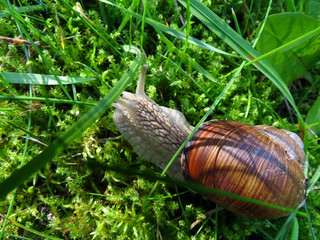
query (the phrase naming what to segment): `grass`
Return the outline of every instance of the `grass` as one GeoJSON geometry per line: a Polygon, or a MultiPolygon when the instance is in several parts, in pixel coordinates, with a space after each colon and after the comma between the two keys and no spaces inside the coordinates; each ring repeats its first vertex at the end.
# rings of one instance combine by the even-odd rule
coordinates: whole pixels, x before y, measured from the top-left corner
{"type": "MultiPolygon", "coordinates": [[[[247,239],[316,239],[320,237],[319,188],[319,138],[309,133],[309,126],[319,137],[318,101],[320,85],[318,73],[318,47],[319,28],[299,33],[299,37],[281,38],[280,44],[272,48],[272,52],[257,51],[253,46],[260,41],[269,42],[263,30],[269,27],[268,16],[291,11],[297,14],[301,12],[313,18],[311,23],[320,26],[313,10],[318,6],[313,1],[290,3],[266,1],[249,1],[244,15],[242,3],[237,1],[217,2],[180,1],[177,5],[172,1],[145,1],[146,8],[138,1],[94,1],[77,3],[70,0],[52,2],[20,1],[11,6],[5,0],[0,0],[0,35],[15,39],[22,36],[29,44],[13,43],[2,40],[0,47],[0,126],[0,215],[1,238],[42,239],[247,239]],[[215,204],[190,191],[185,184],[156,175],[160,170],[137,156],[113,124],[111,103],[124,91],[134,91],[138,72],[144,62],[149,65],[146,92],[158,104],[182,111],[193,126],[211,118],[232,119],[250,124],[263,124],[291,130],[303,136],[308,159],[305,174],[309,177],[308,194],[305,205],[298,210],[304,214],[268,221],[248,219],[220,209],[214,213],[215,204]],[[272,58],[288,52],[302,59],[309,57],[302,66],[303,75],[284,83],[282,73],[275,70],[281,65],[272,58]],[[316,49],[310,55],[306,46],[298,48],[307,42],[316,49]],[[53,86],[42,80],[48,75],[53,86]],[[67,77],[61,82],[59,76],[67,77]]],[[[282,65],[292,67],[287,59],[282,65]]],[[[284,29],[289,27],[279,23],[284,29]]]]}

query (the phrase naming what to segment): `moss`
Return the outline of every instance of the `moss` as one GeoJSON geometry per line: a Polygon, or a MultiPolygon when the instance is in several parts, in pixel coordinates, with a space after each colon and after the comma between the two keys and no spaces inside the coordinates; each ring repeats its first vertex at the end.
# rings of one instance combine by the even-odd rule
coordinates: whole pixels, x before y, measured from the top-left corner
{"type": "MultiPolygon", "coordinates": [[[[129,144],[118,132],[113,123],[111,109],[48,165],[17,189],[8,222],[4,232],[18,237],[41,238],[37,231],[47,236],[72,239],[187,239],[194,236],[198,239],[213,239],[216,232],[219,239],[268,239],[260,229],[275,238],[274,226],[279,229],[286,219],[275,220],[272,224],[265,221],[251,221],[223,210],[218,211],[218,222],[213,215],[202,220],[191,229],[192,223],[215,208],[215,204],[190,191],[147,180],[139,176],[128,176],[109,171],[93,172],[86,163],[91,159],[113,166],[120,166],[160,174],[160,169],[138,157],[129,144]]],[[[28,72],[41,73],[79,77],[96,77],[95,72],[102,77],[90,82],[64,86],[70,96],[84,102],[95,103],[110,91],[110,86],[114,86],[127,70],[135,57],[114,47],[129,44],[140,46],[141,21],[131,17],[120,32],[116,34],[127,13],[108,5],[103,8],[97,3],[89,2],[84,5],[84,13],[95,23],[92,29],[65,4],[75,7],[76,1],[63,1],[47,2],[47,11],[28,12],[28,21],[36,30],[26,29],[34,40],[40,41],[40,54],[33,50],[30,56],[32,62],[27,64],[23,46],[9,43],[0,45],[0,72],[28,72]],[[61,41],[61,33],[57,24],[55,10],[57,11],[64,40],[64,48],[61,41]],[[109,12],[105,19],[103,10],[109,12]],[[115,43],[113,47],[106,40],[115,43]]],[[[146,92],[158,104],[183,111],[190,123],[195,125],[207,111],[232,77],[226,75],[239,66],[241,60],[203,49],[189,44],[186,52],[190,58],[205,68],[214,80],[210,80],[192,68],[191,62],[183,61],[169,48],[154,29],[147,24],[144,39],[145,62],[149,65],[146,92]],[[203,92],[183,71],[193,78],[207,93],[203,92]]],[[[0,181],[8,177],[21,164],[22,156],[26,163],[41,152],[45,146],[72,126],[90,108],[77,104],[1,100],[1,109],[0,134],[0,181]],[[33,134],[26,145],[26,132],[33,134]]],[[[252,124],[268,124],[298,131],[299,125],[291,121],[290,114],[284,106],[283,97],[273,85],[250,65],[243,70],[210,117],[215,118],[228,118],[252,124]]],[[[154,20],[179,29],[181,25],[179,13],[185,18],[185,9],[181,7],[176,8],[172,1],[149,1],[148,11],[154,20]]],[[[27,97],[31,91],[34,96],[62,99],[68,98],[61,86],[32,86],[9,84],[12,90],[1,80],[0,91],[3,96],[16,94],[27,97]]],[[[229,47],[196,19],[192,18],[192,30],[191,35],[223,51],[234,53],[229,47]]],[[[319,232],[319,193],[312,190],[307,201],[315,235],[319,232]]],[[[1,35],[16,38],[19,34],[12,18],[0,18],[1,35]]],[[[211,8],[228,23],[233,24],[230,8],[221,0],[211,8]]],[[[301,100],[301,109],[305,115],[312,103],[304,97],[307,90],[296,90],[295,85],[291,88],[297,102],[301,100]]],[[[253,4],[260,10],[252,12],[249,30],[254,33],[258,22],[262,20],[266,9],[253,4]]],[[[314,150],[310,159],[311,177],[319,164],[317,146],[310,144],[314,150]]],[[[308,238],[310,234],[308,222],[299,218],[300,238],[308,238]]],[[[0,204],[1,214],[5,215],[13,196],[12,192],[0,204]]],[[[166,34],[179,50],[183,50],[184,42],[166,34]]],[[[242,11],[242,2],[230,1],[238,16],[242,11]]],[[[125,8],[129,9],[133,1],[116,1],[125,8]]],[[[127,91],[135,91],[136,81],[127,87],[127,91]]],[[[140,14],[143,8],[140,4],[132,10],[140,14]]],[[[274,3],[273,12],[279,12],[280,5],[274,3]]],[[[319,91],[319,84],[315,84],[313,92],[319,91]]],[[[240,16],[239,21],[242,27],[244,21],[240,16]]],[[[211,1],[203,1],[210,7],[211,1]]],[[[319,69],[313,69],[314,77],[319,69]]],[[[31,1],[20,1],[24,5],[31,1]]]]}

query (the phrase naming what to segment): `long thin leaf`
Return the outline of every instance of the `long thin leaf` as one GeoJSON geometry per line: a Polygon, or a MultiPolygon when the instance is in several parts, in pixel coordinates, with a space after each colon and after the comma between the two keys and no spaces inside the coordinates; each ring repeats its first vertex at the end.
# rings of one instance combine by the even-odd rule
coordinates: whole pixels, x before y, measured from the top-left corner
{"type": "Polygon", "coordinates": [[[40,74],[30,73],[18,73],[13,72],[9,73],[0,73],[0,76],[4,77],[7,82],[9,83],[28,84],[49,85],[59,85],[59,83],[56,78],[59,78],[61,84],[73,84],[77,83],[91,81],[96,79],[94,78],[87,78],[73,77],[57,76],[40,74]]]}
{"type": "MultiPolygon", "coordinates": [[[[40,10],[46,10],[47,8],[48,7],[44,4],[40,4],[42,5],[33,5],[20,7],[14,8],[14,12],[15,11],[19,13],[26,12],[32,12],[40,10]]],[[[11,15],[9,11],[3,10],[1,11],[0,12],[0,18],[6,17],[11,15]]]]}
{"type": "Polygon", "coordinates": [[[307,190],[307,194],[309,194],[312,189],[317,182],[319,181],[320,177],[320,164],[314,173],[312,177],[309,181],[309,185],[307,190]]]}
{"type": "Polygon", "coordinates": [[[62,99],[52,98],[38,97],[20,96],[0,96],[0,101],[3,100],[7,100],[26,101],[37,101],[49,103],[56,103],[71,104],[75,104],[92,106],[96,104],[97,103],[92,102],[74,101],[75,100],[62,99]]]}
{"type": "Polygon", "coordinates": [[[299,238],[299,224],[297,219],[296,216],[293,220],[292,232],[291,236],[291,240],[298,240],[299,238]]]}

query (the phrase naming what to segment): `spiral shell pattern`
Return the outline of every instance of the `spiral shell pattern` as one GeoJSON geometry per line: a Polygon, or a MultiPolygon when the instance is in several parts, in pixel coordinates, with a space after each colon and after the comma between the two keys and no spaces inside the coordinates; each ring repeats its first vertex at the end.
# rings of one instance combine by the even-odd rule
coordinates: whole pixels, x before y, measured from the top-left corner
{"type": "MultiPolygon", "coordinates": [[[[304,199],[305,195],[305,179],[301,163],[305,159],[300,159],[301,153],[293,158],[294,153],[288,151],[287,147],[283,147],[280,142],[275,140],[259,128],[238,122],[223,120],[213,120],[203,124],[194,135],[184,149],[182,160],[182,169],[184,177],[188,180],[203,184],[210,187],[222,190],[246,197],[289,208],[296,209],[304,199]]],[[[235,213],[252,218],[265,219],[271,219],[289,215],[287,212],[218,195],[206,195],[209,199],[228,210],[235,213]]]]}

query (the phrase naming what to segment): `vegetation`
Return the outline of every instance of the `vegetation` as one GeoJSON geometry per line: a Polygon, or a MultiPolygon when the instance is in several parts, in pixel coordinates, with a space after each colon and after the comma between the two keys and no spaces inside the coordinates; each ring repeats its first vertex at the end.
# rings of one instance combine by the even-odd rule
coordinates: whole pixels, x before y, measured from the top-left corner
{"type": "Polygon", "coordinates": [[[77,2],[72,0],[52,1],[0,1],[0,159],[0,239],[136,239],[316,239],[320,237],[320,194],[319,190],[320,164],[319,138],[320,132],[320,80],[319,74],[320,39],[320,3],[314,0],[296,1],[203,1],[195,0],[163,1],[89,1],[77,2]],[[113,123],[112,117],[114,109],[111,105],[123,90],[134,91],[139,70],[145,62],[149,66],[146,87],[147,95],[160,105],[181,110],[193,126],[208,118],[230,119],[251,124],[265,124],[296,131],[304,139],[307,162],[305,173],[309,180],[306,201],[299,211],[306,214],[292,214],[286,218],[267,221],[248,219],[218,208],[211,202],[186,188],[187,184],[161,177],[161,170],[137,156],[129,144],[119,133],[113,123]]]}

